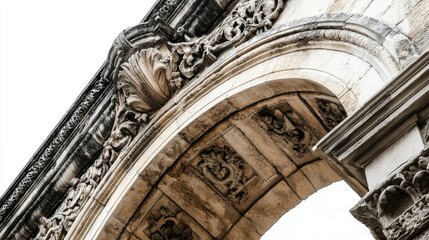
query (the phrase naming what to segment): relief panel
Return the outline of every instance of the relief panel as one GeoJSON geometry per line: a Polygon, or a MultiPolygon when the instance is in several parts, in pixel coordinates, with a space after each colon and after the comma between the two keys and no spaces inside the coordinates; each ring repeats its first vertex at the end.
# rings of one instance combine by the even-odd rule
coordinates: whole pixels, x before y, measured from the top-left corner
{"type": "Polygon", "coordinates": [[[184,240],[207,239],[212,239],[212,237],[188,214],[159,190],[155,190],[136,212],[132,218],[132,219],[127,227],[127,231],[130,231],[131,234],[140,239],[161,240],[168,240],[179,239],[184,240]]]}
{"type": "Polygon", "coordinates": [[[296,165],[300,166],[306,163],[317,159],[317,157],[310,148],[317,142],[316,137],[310,132],[304,121],[294,110],[288,102],[286,102],[275,106],[265,107],[253,116],[254,119],[277,144],[283,149],[296,165]]]}
{"type": "MultiPolygon", "coordinates": [[[[245,158],[240,154],[221,135],[218,138],[211,142],[201,150],[192,162],[193,168],[210,188],[217,192],[237,210],[242,213],[268,188],[277,177],[274,170],[270,178],[265,181],[258,171],[248,162],[254,159],[245,158]]],[[[272,168],[266,160],[262,160],[264,161],[272,168]]],[[[234,127],[233,129],[238,130],[234,127]]]]}

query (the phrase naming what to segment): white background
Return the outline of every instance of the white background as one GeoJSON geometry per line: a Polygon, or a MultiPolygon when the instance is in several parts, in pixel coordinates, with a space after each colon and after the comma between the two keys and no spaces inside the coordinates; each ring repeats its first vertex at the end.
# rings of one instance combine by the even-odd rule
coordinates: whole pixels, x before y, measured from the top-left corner
{"type": "MultiPolygon", "coordinates": [[[[90,1],[77,0],[73,1],[35,0],[15,0],[0,2],[0,160],[0,195],[4,192],[52,130],[105,60],[111,44],[120,31],[139,22],[153,4],[154,0],[90,1]]],[[[360,199],[345,183],[337,183],[315,194],[287,214],[265,235],[263,239],[323,239],[330,240],[371,239],[369,232],[365,227],[352,218],[348,211],[360,199]]]]}

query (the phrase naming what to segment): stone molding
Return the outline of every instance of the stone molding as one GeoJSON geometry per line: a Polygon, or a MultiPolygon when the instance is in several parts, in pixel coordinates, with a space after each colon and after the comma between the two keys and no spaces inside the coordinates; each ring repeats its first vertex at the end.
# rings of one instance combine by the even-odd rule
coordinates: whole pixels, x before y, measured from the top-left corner
{"type": "Polygon", "coordinates": [[[58,126],[48,138],[40,149],[26,166],[26,168],[14,182],[2,197],[0,203],[0,222],[3,222],[6,218],[7,214],[13,209],[24,196],[39,176],[53,160],[59,149],[65,146],[75,130],[81,123],[91,108],[96,104],[97,100],[101,97],[103,92],[108,88],[109,82],[104,79],[95,80],[82,94],[72,108],[67,116],[65,116],[58,126]]]}
{"type": "Polygon", "coordinates": [[[341,162],[351,174],[359,180],[363,186],[360,192],[363,196],[366,193],[367,185],[362,169],[370,163],[385,146],[388,142],[375,146],[371,143],[382,141],[387,134],[391,132],[396,135],[389,137],[390,142],[403,134],[409,127],[412,115],[417,114],[426,107],[425,97],[429,93],[429,89],[427,85],[429,73],[429,52],[426,52],[419,58],[390,82],[364,106],[344,121],[321,140],[315,147],[318,153],[335,161],[341,162]],[[400,129],[397,127],[402,125],[405,125],[400,129]]]}
{"type": "Polygon", "coordinates": [[[423,231],[429,222],[429,163],[428,148],[421,155],[411,160],[402,167],[391,177],[367,194],[359,202],[351,211],[354,217],[366,225],[377,239],[396,239],[404,240],[409,239],[423,231]]]}
{"type": "MultiPolygon", "coordinates": [[[[237,19],[229,19],[231,22],[225,21],[220,25],[225,28],[220,32],[213,31],[213,35],[195,39],[191,39],[183,44],[171,44],[160,50],[163,57],[166,49],[172,49],[172,55],[169,60],[167,56],[163,61],[156,57],[156,62],[161,64],[177,64],[179,71],[172,71],[173,80],[168,87],[170,92],[167,100],[173,95],[191,79],[217,59],[221,52],[226,50],[243,42],[256,34],[261,33],[269,28],[271,21],[277,17],[282,1],[278,1],[275,8],[267,4],[263,10],[268,12],[266,19],[258,19],[261,15],[257,14],[250,16],[246,16],[245,21],[237,22],[233,22],[237,19]],[[241,37],[235,37],[236,29],[228,29],[229,25],[238,23],[240,24],[247,23],[249,20],[254,21],[251,26],[241,33],[241,37]],[[203,53],[194,58],[194,54],[198,52],[205,47],[203,53]],[[225,37],[228,41],[220,40],[219,36],[225,37]],[[205,49],[206,45],[210,46],[205,49]]],[[[145,23],[140,25],[126,30],[118,39],[115,43],[109,56],[109,59],[103,70],[102,76],[99,81],[104,81],[106,84],[110,82],[105,79],[118,79],[118,84],[121,82],[119,72],[122,66],[126,68],[123,64],[126,61],[136,52],[142,49],[151,49],[147,46],[158,46],[165,40],[161,37],[149,40],[145,39],[147,32],[145,23]]],[[[144,109],[149,112],[144,114],[127,111],[119,111],[117,119],[122,119],[116,123],[117,127],[131,119],[131,122],[139,122],[143,128],[149,119],[145,119],[153,112],[140,105],[137,109],[144,109]]],[[[29,183],[25,179],[21,182],[24,188],[19,191],[15,189],[19,194],[10,198],[12,203],[6,204],[6,211],[0,213],[6,215],[14,206],[30,187],[29,183]]],[[[405,51],[405,57],[399,56],[402,52],[396,50],[401,48],[395,48],[394,59],[398,60],[400,67],[406,63],[402,59],[408,60],[408,57],[415,55],[411,44],[405,39],[405,45],[404,49],[412,49],[409,51],[405,51]]],[[[52,157],[59,148],[56,148],[57,138],[53,138],[54,147],[48,146],[45,151],[47,157],[52,157]]],[[[113,142],[118,142],[129,143],[129,136],[135,134],[124,134],[127,136],[111,137],[113,142]]],[[[156,28],[164,32],[157,35],[172,35],[176,34],[171,28],[165,26],[156,28]]],[[[295,36],[291,43],[305,42],[312,38],[310,33],[309,37],[295,36]]],[[[126,144],[108,142],[115,151],[120,151],[126,144]]],[[[68,123],[64,124],[65,133],[69,134],[82,121],[78,119],[76,123],[71,128],[67,128],[68,123]]],[[[122,97],[125,96],[126,88],[118,85],[118,89],[123,92],[119,96],[119,101],[123,103],[122,97]]],[[[42,169],[47,164],[42,159],[40,164],[33,165],[42,169]]],[[[65,142],[67,138],[61,137],[64,135],[60,134],[57,140],[65,142]]],[[[33,181],[36,177],[32,174],[28,173],[29,181],[33,181]]],[[[240,11],[232,12],[238,16],[243,17],[240,11]]],[[[131,128],[132,132],[136,130],[134,126],[130,127],[126,126],[127,131],[131,128]]],[[[173,14],[167,9],[165,15],[173,14]]],[[[154,112],[161,107],[157,106],[153,110],[154,112]]],[[[333,32],[331,38],[337,38],[333,32]]],[[[181,34],[177,34],[173,38],[178,38],[181,34]]],[[[99,96],[93,96],[95,102],[99,96]]],[[[163,25],[163,21],[159,21],[159,25],[163,25]]],[[[73,116],[69,119],[77,120],[73,116]]],[[[83,101],[82,106],[85,106],[85,101],[83,101]]],[[[325,34],[322,30],[319,34],[325,34]]],[[[160,56],[159,54],[152,54],[155,56],[160,56]]],[[[89,103],[90,106],[95,103],[89,103]]],[[[371,50],[371,47],[366,48],[371,50]]],[[[128,100],[130,98],[124,97],[128,100]]],[[[82,112],[77,110],[76,112],[82,112]]]]}
{"type": "Polygon", "coordinates": [[[186,42],[166,45],[162,38],[146,41],[141,39],[141,35],[147,31],[144,24],[128,29],[119,35],[109,53],[108,62],[102,73],[103,78],[113,80],[116,84],[118,92],[115,123],[111,135],[105,143],[101,154],[93,164],[81,177],[72,180],[72,187],[69,191],[65,200],[52,216],[48,218],[42,217],[39,232],[35,239],[49,239],[55,236],[60,239],[64,238],[78,215],[110,168],[115,162],[122,150],[127,147],[140,130],[145,127],[155,113],[178,91],[206,65],[207,60],[214,61],[218,53],[270,28],[283,6],[283,0],[268,0],[259,2],[247,1],[238,4],[224,21],[208,35],[186,42]]]}
{"type": "MultiPolygon", "coordinates": [[[[211,87],[218,84],[228,76],[234,76],[234,70],[241,71],[251,65],[257,64],[259,60],[264,61],[268,56],[267,49],[277,49],[276,53],[272,52],[269,53],[274,55],[282,50],[277,50],[282,41],[289,41],[290,45],[285,47],[289,47],[299,42],[299,40],[291,41],[291,38],[282,38],[281,36],[287,35],[295,32],[290,29],[275,29],[258,35],[238,46],[234,49],[233,54],[237,54],[238,50],[241,54],[233,56],[227,49],[220,57],[224,60],[215,62],[202,71],[197,77],[187,84],[185,88],[177,93],[174,97],[174,101],[169,101],[150,121],[144,131],[136,141],[140,142],[145,141],[149,141],[158,130],[170,121],[171,114],[183,111],[181,109],[192,99],[197,98],[211,87]],[[235,61],[234,67],[228,66],[232,61],[235,61]],[[258,61],[250,61],[258,55],[258,61]],[[272,41],[276,37],[280,41],[272,41]],[[267,48],[263,45],[267,43],[267,48]],[[204,92],[200,90],[204,88],[204,92]]],[[[350,36],[355,36],[347,43],[351,42],[362,48],[369,47],[373,45],[365,45],[365,41],[359,41],[359,35],[355,35],[350,32],[350,36]]],[[[129,159],[136,154],[142,146],[127,149],[127,154],[121,157],[124,159],[129,159]]],[[[102,189],[97,194],[102,200],[114,190],[110,189],[102,189]]],[[[335,27],[341,22],[334,22],[333,26],[328,26],[321,24],[319,28],[327,28],[331,27],[334,32],[338,29],[335,27]]],[[[393,73],[401,68],[401,64],[393,60],[389,63],[394,63],[393,73]]],[[[388,60],[396,57],[389,55],[387,50],[383,48],[388,56],[381,60],[389,62],[388,60]]],[[[311,32],[311,23],[299,29],[306,29],[311,32]]],[[[125,167],[129,164],[119,164],[114,166],[118,170],[119,166],[125,167]]],[[[413,53],[407,57],[408,60],[416,57],[413,53]]],[[[383,46],[377,42],[379,37],[375,40],[369,42],[383,46]]],[[[187,79],[183,75],[179,75],[183,79],[187,79]]],[[[92,211],[90,209],[86,209],[87,213],[92,211]]],[[[338,30],[339,34],[345,30],[338,30]]],[[[324,31],[318,31],[321,35],[324,31]]],[[[364,25],[360,27],[364,30],[364,25]]],[[[316,36],[316,39],[322,39],[316,36]]],[[[115,174],[121,174],[116,171],[115,174]]],[[[76,226],[75,230],[80,228],[76,226]]],[[[349,15],[346,19],[351,18],[349,15]]],[[[298,45],[298,48],[303,46],[298,45]]],[[[411,44],[413,46],[411,42],[406,42],[411,44]]]]}

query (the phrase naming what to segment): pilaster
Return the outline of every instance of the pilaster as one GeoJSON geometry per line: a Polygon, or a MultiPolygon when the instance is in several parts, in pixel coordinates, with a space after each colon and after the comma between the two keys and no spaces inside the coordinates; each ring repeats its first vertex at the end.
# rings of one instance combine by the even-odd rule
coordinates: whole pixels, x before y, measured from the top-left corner
{"type": "Polygon", "coordinates": [[[315,150],[348,174],[349,184],[363,197],[351,211],[355,218],[359,220],[369,228],[376,239],[427,239],[429,228],[429,170],[428,121],[429,114],[427,103],[429,99],[429,54],[425,53],[417,60],[391,81],[360,109],[345,120],[318,143],[315,150]]]}

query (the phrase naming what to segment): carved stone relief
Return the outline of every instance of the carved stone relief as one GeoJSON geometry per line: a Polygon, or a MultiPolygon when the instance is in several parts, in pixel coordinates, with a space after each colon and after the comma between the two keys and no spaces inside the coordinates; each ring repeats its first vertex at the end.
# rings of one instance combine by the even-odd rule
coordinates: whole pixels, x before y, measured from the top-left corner
{"type": "Polygon", "coordinates": [[[370,228],[374,236],[378,239],[406,239],[422,230],[421,228],[429,222],[429,209],[428,205],[429,201],[428,195],[429,191],[429,156],[423,155],[407,164],[396,174],[384,183],[379,188],[375,189],[365,196],[351,212],[360,221],[370,228]]]}
{"type": "Polygon", "coordinates": [[[284,5],[285,0],[275,0],[253,1],[248,0],[240,3],[233,9],[231,13],[220,25],[207,35],[199,38],[191,39],[189,41],[178,43],[171,43],[173,60],[176,62],[178,67],[177,72],[172,80],[177,85],[182,86],[185,82],[193,77],[204,67],[210,64],[216,60],[216,55],[228,48],[238,45],[251,37],[261,33],[271,28],[273,22],[279,15],[284,5]]]}
{"type": "Polygon", "coordinates": [[[122,70],[119,73],[117,84],[118,89],[117,106],[117,114],[114,127],[108,140],[104,143],[104,147],[100,156],[88,170],[78,179],[73,179],[71,183],[71,188],[68,193],[65,201],[52,217],[48,218],[42,217],[39,233],[35,239],[49,239],[53,236],[58,236],[61,240],[68,231],[78,214],[110,167],[116,160],[122,149],[129,145],[129,144],[141,129],[149,120],[149,115],[160,108],[171,97],[173,90],[170,89],[167,81],[171,75],[171,68],[169,63],[157,49],[153,48],[149,48],[140,51],[131,56],[127,62],[121,65],[122,70]]]}
{"type": "Polygon", "coordinates": [[[67,140],[78,125],[82,120],[98,98],[106,88],[108,86],[109,82],[103,79],[100,79],[95,82],[93,87],[85,96],[82,102],[74,111],[67,121],[55,136],[48,147],[34,159],[29,170],[23,179],[21,179],[17,186],[13,191],[11,195],[0,207],[0,222],[4,221],[6,216],[9,212],[19,201],[37,178],[44,169],[47,164],[51,161],[60,148],[67,140]]]}
{"type": "Polygon", "coordinates": [[[127,225],[126,233],[122,232],[122,235],[117,236],[118,239],[126,239],[125,235],[131,234],[140,239],[163,240],[173,240],[212,239],[209,233],[193,218],[172,199],[156,188],[154,188],[152,192],[145,198],[145,202],[136,210],[127,225]]]}
{"type": "Polygon", "coordinates": [[[318,111],[321,115],[326,126],[330,129],[332,129],[348,116],[345,111],[345,110],[341,105],[341,104],[336,102],[330,101],[326,99],[320,98],[316,98],[316,102],[318,107],[318,111]]]}
{"type": "Polygon", "coordinates": [[[252,171],[251,169],[244,161],[233,149],[226,145],[222,146],[214,146],[206,148],[200,153],[198,166],[206,179],[210,182],[227,198],[235,202],[242,202],[246,200],[248,191],[245,187],[248,181],[249,176],[248,172],[252,171]]]}
{"type": "Polygon", "coordinates": [[[182,212],[174,213],[169,209],[161,206],[158,213],[159,217],[154,216],[156,215],[151,215],[148,220],[149,222],[149,226],[148,230],[149,234],[151,240],[190,240],[194,239],[193,234],[191,229],[188,225],[183,222],[179,220],[182,212]]]}
{"type": "MultiPolygon", "coordinates": [[[[163,41],[153,41],[154,47],[148,47],[139,40],[142,35],[147,32],[146,22],[124,31],[115,41],[109,53],[108,60],[102,72],[102,79],[108,79],[115,82],[118,91],[115,123],[110,136],[106,142],[100,155],[93,164],[80,178],[76,178],[71,181],[71,186],[64,201],[50,218],[42,217],[39,232],[35,239],[63,239],[81,210],[111,166],[116,160],[123,149],[128,146],[137,134],[150,120],[153,115],[178,91],[205,66],[217,59],[216,55],[227,48],[245,41],[250,37],[269,29],[272,25],[272,21],[277,18],[284,4],[283,0],[271,0],[253,1],[247,0],[237,5],[223,22],[209,34],[200,38],[180,43],[171,43],[167,44],[163,41]]],[[[207,176],[218,186],[228,189],[226,193],[228,197],[240,201],[246,197],[244,186],[247,180],[243,174],[242,160],[231,151],[225,150],[214,150],[210,153],[203,153],[201,166],[207,176]]],[[[167,232],[183,229],[181,225],[170,226],[174,221],[169,221],[163,224],[167,232]]],[[[297,148],[302,148],[302,138],[293,135],[299,135],[300,131],[293,129],[288,129],[288,133],[292,133],[292,138],[298,138],[297,148]]],[[[163,230],[157,230],[159,237],[170,236],[163,230]]]]}
{"type": "Polygon", "coordinates": [[[309,150],[309,146],[311,142],[312,138],[311,134],[306,130],[301,119],[300,119],[294,115],[293,110],[287,102],[283,104],[275,107],[270,108],[266,108],[259,112],[256,118],[258,123],[266,130],[269,135],[274,135],[279,136],[289,145],[290,145],[298,157],[303,157],[309,150]]]}

